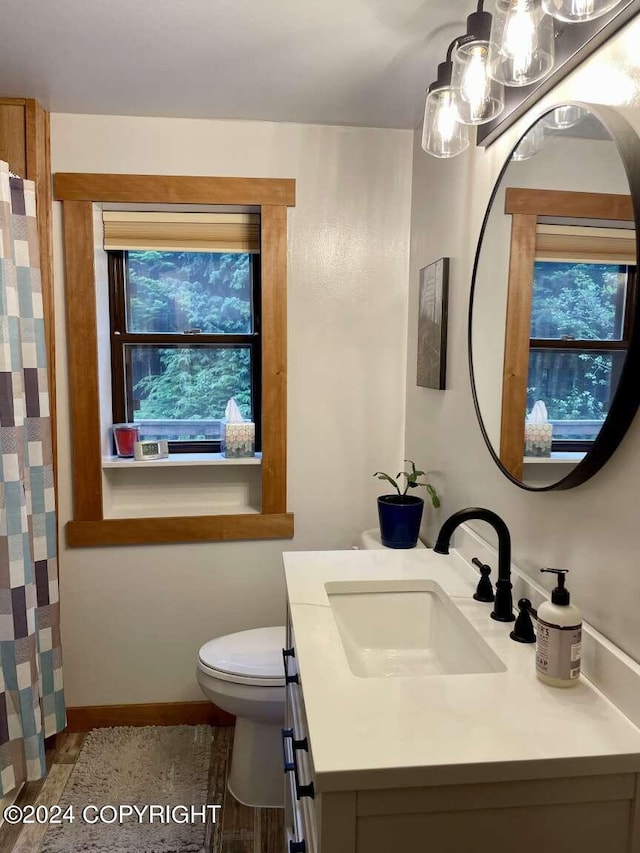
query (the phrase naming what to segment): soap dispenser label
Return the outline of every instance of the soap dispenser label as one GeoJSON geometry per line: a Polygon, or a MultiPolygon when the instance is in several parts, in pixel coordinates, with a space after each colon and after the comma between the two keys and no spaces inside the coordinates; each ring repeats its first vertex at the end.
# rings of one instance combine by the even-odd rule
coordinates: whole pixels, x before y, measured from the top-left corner
{"type": "Polygon", "coordinates": [[[539,673],[553,679],[568,680],[573,680],[578,678],[580,674],[581,647],[581,625],[562,627],[554,626],[538,618],[537,632],[536,667],[539,673]]]}

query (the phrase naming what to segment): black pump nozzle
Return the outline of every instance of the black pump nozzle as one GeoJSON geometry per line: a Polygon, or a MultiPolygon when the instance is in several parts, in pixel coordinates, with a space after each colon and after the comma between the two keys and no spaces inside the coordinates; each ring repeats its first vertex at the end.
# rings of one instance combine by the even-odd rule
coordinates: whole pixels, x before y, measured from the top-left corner
{"type": "Polygon", "coordinates": [[[565,577],[568,572],[568,569],[562,569],[544,568],[539,571],[546,573],[552,573],[557,575],[558,581],[558,586],[553,589],[551,597],[551,603],[566,607],[570,602],[570,593],[565,587],[565,577]]]}

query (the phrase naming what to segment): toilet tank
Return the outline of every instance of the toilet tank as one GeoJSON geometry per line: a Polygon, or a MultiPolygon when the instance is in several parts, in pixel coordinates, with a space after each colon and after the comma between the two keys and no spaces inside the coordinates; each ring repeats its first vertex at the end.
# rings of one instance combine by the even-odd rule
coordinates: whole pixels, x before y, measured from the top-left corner
{"type": "MultiPolygon", "coordinates": [[[[376,549],[384,549],[387,547],[382,544],[380,536],[380,532],[378,528],[374,528],[361,533],[358,543],[354,548],[355,549],[369,550],[376,549]]],[[[416,547],[418,549],[423,549],[426,547],[422,541],[418,540],[416,547]]]]}

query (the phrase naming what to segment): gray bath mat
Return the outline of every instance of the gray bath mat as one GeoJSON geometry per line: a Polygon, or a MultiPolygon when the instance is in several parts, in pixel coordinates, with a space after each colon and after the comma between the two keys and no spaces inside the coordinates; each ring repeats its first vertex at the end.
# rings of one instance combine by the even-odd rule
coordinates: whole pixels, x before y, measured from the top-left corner
{"type": "MultiPolygon", "coordinates": [[[[75,821],[48,826],[41,848],[41,853],[178,853],[200,853],[204,845],[206,822],[197,817],[191,821],[191,806],[198,808],[207,804],[207,790],[213,731],[207,726],[187,726],[159,727],[151,726],[98,729],[88,734],[59,803],[63,813],[70,807],[75,821]],[[121,817],[120,806],[138,806],[141,813],[121,817]],[[150,823],[149,813],[143,806],[165,806],[163,814],[156,808],[157,819],[150,823]],[[117,815],[116,823],[93,822],[101,813],[109,822],[117,815]],[[82,820],[83,808],[88,820],[82,820]],[[187,816],[190,822],[181,822],[187,816]]],[[[209,810],[207,819],[211,820],[213,812],[209,810]]]]}

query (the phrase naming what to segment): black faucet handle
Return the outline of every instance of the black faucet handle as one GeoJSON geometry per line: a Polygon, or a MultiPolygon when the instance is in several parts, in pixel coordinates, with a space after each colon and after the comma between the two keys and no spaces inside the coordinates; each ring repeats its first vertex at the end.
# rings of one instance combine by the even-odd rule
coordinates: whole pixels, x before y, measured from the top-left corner
{"type": "Polygon", "coordinates": [[[479,558],[474,557],[471,562],[478,567],[481,576],[478,582],[476,591],[472,598],[478,601],[490,603],[495,600],[492,584],[490,579],[491,567],[483,563],[479,558]]]}
{"type": "Polygon", "coordinates": [[[513,630],[510,634],[511,639],[517,642],[524,643],[535,643],[536,639],[535,632],[531,618],[532,613],[535,617],[536,613],[532,607],[531,601],[526,598],[521,598],[518,602],[518,607],[519,613],[516,619],[513,630]]]}

